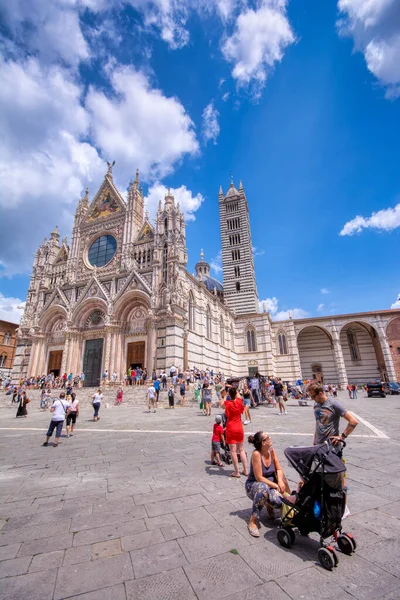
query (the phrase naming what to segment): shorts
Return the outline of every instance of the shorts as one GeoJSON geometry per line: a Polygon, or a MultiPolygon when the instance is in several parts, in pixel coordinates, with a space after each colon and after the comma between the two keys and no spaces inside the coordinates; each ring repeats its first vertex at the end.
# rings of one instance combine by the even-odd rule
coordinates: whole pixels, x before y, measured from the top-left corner
{"type": "Polygon", "coordinates": [[[243,401],[243,405],[246,406],[250,406],[251,404],[251,400],[248,398],[244,398],[243,401]]]}
{"type": "Polygon", "coordinates": [[[47,437],[51,437],[53,433],[54,429],[56,429],[56,432],[55,437],[58,438],[61,436],[64,420],[60,421],[53,421],[53,419],[50,423],[48,430],[46,434],[47,437]]]}
{"type": "Polygon", "coordinates": [[[220,453],[221,449],[221,443],[219,442],[212,441],[212,451],[217,452],[215,453],[220,453]]]}
{"type": "Polygon", "coordinates": [[[279,404],[284,405],[284,397],[282,396],[277,396],[276,399],[279,404]]]}
{"type": "Polygon", "coordinates": [[[71,421],[73,425],[74,424],[76,423],[77,413],[75,412],[70,412],[67,416],[66,423],[68,427],[71,423],[71,421]]]}

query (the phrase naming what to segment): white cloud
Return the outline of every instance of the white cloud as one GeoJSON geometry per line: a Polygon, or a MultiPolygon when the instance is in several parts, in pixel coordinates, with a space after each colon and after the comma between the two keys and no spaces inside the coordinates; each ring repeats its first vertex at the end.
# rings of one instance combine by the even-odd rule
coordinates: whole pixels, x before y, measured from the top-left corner
{"type": "Polygon", "coordinates": [[[321,294],[329,294],[330,292],[330,290],[324,287],[325,288],[321,288],[320,291],[321,294]]]}
{"type": "Polygon", "coordinates": [[[374,213],[369,217],[356,216],[356,217],[345,224],[340,232],[340,236],[353,235],[356,233],[361,233],[363,229],[374,229],[380,231],[390,231],[400,226],[400,203],[395,206],[396,207],[381,210],[374,213]]]}
{"type": "Polygon", "coordinates": [[[16,323],[18,324],[22,315],[25,304],[25,302],[18,298],[4,296],[0,291],[0,320],[7,321],[11,323],[16,323]]]}
{"type": "Polygon", "coordinates": [[[181,159],[185,154],[196,154],[199,148],[194,129],[193,122],[178,99],[164,96],[159,89],[152,88],[146,76],[130,67],[120,67],[112,69],[111,80],[115,96],[109,96],[91,86],[85,103],[91,117],[91,132],[96,143],[106,157],[117,161],[117,173],[126,177],[131,173],[134,167],[139,167],[144,177],[160,178],[172,172],[174,163],[181,159]]]}
{"type": "Polygon", "coordinates": [[[264,305],[268,312],[270,312],[273,321],[278,321],[285,320],[290,318],[297,319],[305,318],[310,316],[308,312],[303,309],[299,308],[294,308],[287,310],[278,310],[279,306],[279,302],[276,297],[272,297],[259,301],[259,311],[264,313],[264,305]]]}
{"type": "Polygon", "coordinates": [[[220,250],[217,256],[212,259],[210,263],[210,267],[212,271],[214,271],[217,275],[223,272],[222,263],[222,251],[220,250]]]}
{"type": "Polygon", "coordinates": [[[221,98],[223,102],[225,102],[229,99],[230,93],[231,92],[227,92],[223,94],[222,98],[221,98]]]}
{"type": "Polygon", "coordinates": [[[386,97],[397,97],[400,93],[400,5],[398,0],[338,0],[338,6],[342,16],[338,23],[339,31],[342,35],[351,35],[354,39],[355,49],[363,52],[368,70],[387,88],[386,97]]]}
{"type": "MultiPolygon", "coordinates": [[[[183,185],[178,188],[170,188],[170,192],[174,197],[176,203],[179,203],[181,209],[185,216],[186,221],[192,221],[196,219],[194,214],[199,208],[204,199],[204,197],[199,193],[195,195],[183,185]]],[[[157,212],[158,204],[160,200],[163,202],[164,198],[168,191],[167,187],[160,183],[155,183],[148,189],[148,194],[145,198],[145,205],[151,217],[153,218],[157,212]]]]}
{"type": "Polygon", "coordinates": [[[253,257],[261,256],[265,254],[265,250],[258,250],[258,248],[254,246],[252,246],[253,257]]]}
{"type": "Polygon", "coordinates": [[[218,120],[219,113],[214,106],[213,102],[210,102],[205,108],[202,114],[203,120],[203,136],[206,144],[212,140],[214,144],[217,144],[217,139],[220,132],[220,128],[218,120]]]}
{"type": "Polygon", "coordinates": [[[393,309],[400,309],[400,294],[399,294],[396,302],[393,303],[390,308],[393,309]]]}
{"type": "Polygon", "coordinates": [[[320,312],[324,310],[325,309],[325,305],[324,303],[320,303],[317,308],[317,311],[320,312]]]}
{"type": "Polygon", "coordinates": [[[273,68],[276,62],[281,62],[285,49],[296,40],[286,14],[286,0],[264,0],[256,11],[248,7],[238,17],[235,30],[232,36],[228,37],[223,45],[222,50],[227,61],[234,63],[232,74],[239,86],[247,86],[251,83],[255,83],[257,92],[264,86],[268,74],[273,68]]]}

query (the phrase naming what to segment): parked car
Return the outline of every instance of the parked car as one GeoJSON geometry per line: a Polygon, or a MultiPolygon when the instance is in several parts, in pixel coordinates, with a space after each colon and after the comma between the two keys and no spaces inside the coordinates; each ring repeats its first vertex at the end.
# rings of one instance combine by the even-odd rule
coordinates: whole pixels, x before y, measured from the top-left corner
{"type": "Polygon", "coordinates": [[[395,382],[384,383],[385,391],[385,393],[389,395],[400,395],[400,384],[395,382]]]}
{"type": "Polygon", "coordinates": [[[379,397],[384,398],[386,397],[385,388],[385,384],[379,381],[373,381],[368,383],[367,382],[366,388],[367,386],[367,394],[369,398],[374,397],[379,397]]]}

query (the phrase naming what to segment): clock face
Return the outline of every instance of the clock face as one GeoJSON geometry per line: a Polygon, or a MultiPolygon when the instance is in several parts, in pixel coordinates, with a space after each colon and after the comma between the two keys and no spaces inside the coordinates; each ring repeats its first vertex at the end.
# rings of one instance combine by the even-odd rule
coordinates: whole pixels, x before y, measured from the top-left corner
{"type": "Polygon", "coordinates": [[[117,242],[115,238],[111,235],[104,235],[99,237],[94,241],[90,247],[88,254],[88,259],[90,264],[94,267],[100,268],[106,265],[111,261],[114,256],[116,252],[117,246],[117,242]]]}

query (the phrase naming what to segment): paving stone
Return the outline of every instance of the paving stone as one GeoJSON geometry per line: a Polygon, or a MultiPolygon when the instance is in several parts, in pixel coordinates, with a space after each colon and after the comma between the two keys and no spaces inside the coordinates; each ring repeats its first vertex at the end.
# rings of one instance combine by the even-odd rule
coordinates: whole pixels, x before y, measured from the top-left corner
{"type": "Polygon", "coordinates": [[[71,600],[126,600],[125,588],[124,584],[120,584],[113,586],[104,588],[100,590],[95,591],[77,595],[71,597],[71,600]]]}
{"type": "Polygon", "coordinates": [[[5,560],[0,563],[0,578],[9,577],[26,573],[30,564],[32,557],[24,557],[22,558],[16,558],[5,560]]]}
{"type": "Polygon", "coordinates": [[[210,558],[184,567],[185,572],[199,600],[218,600],[240,592],[248,588],[254,588],[257,584],[261,584],[261,581],[254,571],[250,568],[240,556],[230,553],[222,554],[215,558],[210,558]]]}
{"type": "Polygon", "coordinates": [[[57,579],[54,596],[54,600],[61,600],[67,597],[94,591],[133,579],[133,572],[129,554],[120,554],[122,555],[109,557],[78,565],[62,567],[58,569],[57,579]]]}
{"type": "Polygon", "coordinates": [[[364,548],[358,544],[357,555],[363,557],[370,562],[397,577],[400,578],[400,542],[397,538],[392,540],[384,540],[374,544],[367,548],[364,548]]]}
{"type": "Polygon", "coordinates": [[[63,566],[77,564],[85,562],[91,561],[92,557],[92,545],[91,544],[82,546],[75,547],[71,547],[66,549],[63,562],[63,566]]]}
{"type": "Polygon", "coordinates": [[[177,525],[173,525],[165,527],[162,527],[161,530],[163,536],[166,541],[177,539],[183,537],[186,535],[184,531],[180,525],[179,524],[177,525]]]}
{"type": "MultiPolygon", "coordinates": [[[[226,598],[226,600],[292,600],[275,582],[267,582],[267,583],[246,589],[226,598]]],[[[305,596],[302,597],[305,600],[305,596]]]]}
{"type": "Polygon", "coordinates": [[[32,555],[66,549],[71,547],[73,542],[73,534],[68,533],[60,536],[54,536],[47,538],[43,538],[29,542],[23,543],[18,553],[18,557],[32,555]]]}
{"type": "Polygon", "coordinates": [[[204,508],[200,507],[201,508],[190,509],[185,511],[175,512],[175,515],[179,523],[187,535],[195,534],[204,531],[212,530],[217,526],[217,522],[215,520],[204,508]]]}
{"type": "Polygon", "coordinates": [[[169,541],[130,552],[135,575],[135,578],[146,577],[164,571],[170,570],[187,564],[187,561],[181,549],[178,545],[176,541],[169,541]]]}
{"type": "Polygon", "coordinates": [[[137,507],[132,504],[131,508],[128,510],[121,509],[113,512],[96,512],[95,514],[77,518],[72,520],[70,531],[75,532],[82,531],[116,523],[121,523],[135,519],[147,517],[146,512],[143,506],[139,506],[137,507]]]}
{"type": "Polygon", "coordinates": [[[186,557],[190,563],[201,560],[207,557],[215,556],[231,550],[241,548],[249,545],[249,541],[231,526],[221,528],[215,527],[213,531],[204,532],[180,539],[177,541],[184,552],[186,557]]]}
{"type": "Polygon", "coordinates": [[[239,553],[247,563],[257,573],[259,577],[265,581],[269,581],[285,575],[300,571],[310,566],[309,558],[301,552],[301,555],[294,545],[289,551],[279,546],[275,538],[273,542],[267,541],[263,544],[252,545],[240,549],[239,553]]]}
{"type": "Polygon", "coordinates": [[[1,593],[3,598],[9,600],[52,600],[53,597],[54,585],[57,573],[55,570],[48,570],[44,571],[31,573],[14,577],[10,577],[6,578],[1,581],[1,593]]]}
{"type": "Polygon", "coordinates": [[[21,547],[21,543],[16,543],[0,547],[0,561],[9,559],[14,558],[17,556],[18,551],[21,547]]]}
{"type": "Polygon", "coordinates": [[[182,568],[178,568],[164,573],[161,573],[126,583],[127,600],[187,600],[196,599],[194,592],[182,568]]]}
{"type": "MultiPolygon", "coordinates": [[[[308,568],[300,573],[294,573],[288,576],[281,577],[277,580],[280,586],[292,600],[304,600],[305,596],[309,600],[352,600],[352,596],[339,586],[333,585],[330,577],[331,573],[323,570],[320,566],[308,568]]],[[[340,554],[339,557],[339,564],[337,568],[340,569],[340,554]]]]}
{"type": "Polygon", "coordinates": [[[176,519],[175,515],[171,514],[166,514],[159,516],[145,519],[146,526],[148,530],[158,529],[164,526],[168,526],[177,525],[178,523],[177,519],[176,519]]]}
{"type": "Polygon", "coordinates": [[[161,543],[167,540],[163,535],[159,529],[156,529],[151,531],[144,531],[144,532],[128,536],[122,537],[121,540],[122,549],[125,551],[135,550],[143,548],[152,545],[161,543]]]}
{"type": "Polygon", "coordinates": [[[342,588],[354,597],[360,600],[374,600],[383,596],[399,588],[399,579],[369,562],[360,556],[356,553],[349,557],[341,554],[339,566],[330,573],[330,578],[332,586],[337,586],[342,588]]]}
{"type": "Polygon", "coordinates": [[[57,523],[35,525],[31,527],[25,527],[22,529],[15,529],[0,533],[0,546],[10,544],[16,542],[25,542],[55,535],[61,535],[69,531],[70,523],[70,519],[55,522],[57,523]]]}
{"type": "Polygon", "coordinates": [[[59,567],[63,562],[64,552],[62,549],[61,551],[57,551],[39,554],[33,557],[31,564],[29,568],[29,572],[38,571],[48,569],[55,569],[59,567]]]}
{"type": "Polygon", "coordinates": [[[95,560],[102,558],[106,558],[114,555],[121,554],[122,552],[120,539],[115,539],[109,541],[93,544],[92,549],[92,559],[95,560]]]}
{"type": "Polygon", "coordinates": [[[74,534],[73,546],[85,545],[122,537],[135,533],[139,533],[146,530],[146,528],[144,520],[137,519],[123,523],[119,523],[82,531],[74,534]]]}
{"type": "Polygon", "coordinates": [[[198,507],[208,504],[208,501],[200,494],[196,494],[191,496],[177,498],[145,505],[148,516],[151,517],[167,514],[173,512],[178,512],[182,510],[198,507]]]}
{"type": "Polygon", "coordinates": [[[352,517],[352,522],[354,521],[367,528],[381,537],[387,539],[391,539],[395,536],[400,537],[400,520],[387,514],[377,510],[368,510],[352,517]]]}

